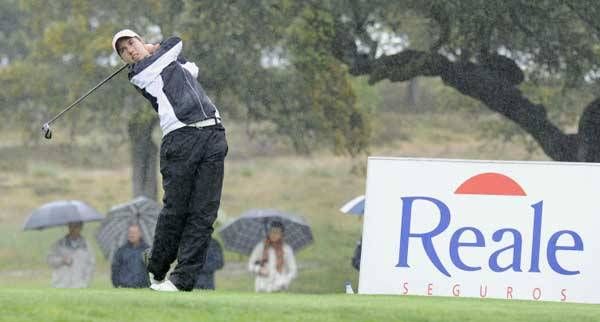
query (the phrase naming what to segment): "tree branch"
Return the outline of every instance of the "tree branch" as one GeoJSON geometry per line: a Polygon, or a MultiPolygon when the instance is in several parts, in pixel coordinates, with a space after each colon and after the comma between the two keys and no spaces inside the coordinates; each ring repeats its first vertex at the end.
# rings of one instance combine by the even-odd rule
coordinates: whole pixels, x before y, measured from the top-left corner
{"type": "Polygon", "coordinates": [[[600,99],[597,99],[588,105],[582,114],[580,119],[578,131],[581,144],[578,153],[578,161],[589,162],[597,162],[600,158],[600,99]]]}
{"type": "Polygon", "coordinates": [[[445,57],[436,53],[428,53],[423,51],[405,50],[401,52],[390,56],[385,55],[373,60],[370,64],[369,83],[373,84],[384,79],[388,79],[393,82],[402,81],[406,81],[418,76],[439,76],[442,70],[442,65],[450,63],[445,57]]]}
{"type": "MultiPolygon", "coordinates": [[[[339,46],[336,57],[349,65],[350,73],[354,75],[370,75],[369,82],[372,84],[388,78],[391,82],[405,81],[418,76],[440,76],[447,85],[453,87],[463,94],[479,100],[490,108],[516,123],[539,143],[545,153],[551,158],[558,161],[578,161],[579,135],[569,135],[564,133],[547,118],[546,108],[542,105],[534,104],[526,98],[516,86],[518,82],[487,66],[464,61],[452,62],[442,55],[430,52],[407,50],[388,56],[384,55],[376,59],[370,59],[358,53],[355,46],[339,46]]],[[[345,38],[340,34],[340,39],[345,38]]]]}
{"type": "Polygon", "coordinates": [[[566,135],[547,118],[546,108],[542,105],[534,104],[522,95],[521,91],[508,80],[497,77],[494,73],[483,67],[470,63],[452,63],[445,66],[441,76],[446,84],[453,87],[464,94],[479,100],[493,110],[501,114],[516,123],[537,141],[548,156],[557,161],[573,161],[577,160],[578,139],[576,135],[566,135]]]}

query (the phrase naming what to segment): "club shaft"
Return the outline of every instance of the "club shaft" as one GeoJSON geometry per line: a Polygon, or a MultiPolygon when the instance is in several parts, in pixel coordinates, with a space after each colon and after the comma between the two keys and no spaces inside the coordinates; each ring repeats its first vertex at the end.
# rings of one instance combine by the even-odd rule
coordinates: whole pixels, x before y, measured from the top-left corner
{"type": "Polygon", "coordinates": [[[119,73],[129,65],[125,64],[106,78],[99,83],[82,96],[79,98],[49,121],[45,124],[50,124],[59,118],[65,113],[84,99],[88,96],[94,91],[119,73]]]}

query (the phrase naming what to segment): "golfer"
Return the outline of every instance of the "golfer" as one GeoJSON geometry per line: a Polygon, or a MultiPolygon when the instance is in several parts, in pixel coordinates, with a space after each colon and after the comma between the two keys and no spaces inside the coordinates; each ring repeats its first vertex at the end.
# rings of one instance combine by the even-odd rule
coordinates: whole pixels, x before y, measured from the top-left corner
{"type": "Polygon", "coordinates": [[[129,66],[128,78],[137,90],[147,99],[158,114],[163,134],[160,151],[160,170],[163,178],[164,206],[158,219],[152,248],[147,259],[147,266],[151,282],[150,288],[160,291],[191,291],[204,262],[220,202],[224,170],[224,162],[228,149],[225,133],[218,110],[197,81],[198,66],[182,57],[182,40],[177,37],[171,37],[158,44],[146,44],[138,34],[126,28],[115,34],[112,41],[113,48],[129,66]],[[176,258],[178,263],[166,280],[166,274],[176,258]]]}

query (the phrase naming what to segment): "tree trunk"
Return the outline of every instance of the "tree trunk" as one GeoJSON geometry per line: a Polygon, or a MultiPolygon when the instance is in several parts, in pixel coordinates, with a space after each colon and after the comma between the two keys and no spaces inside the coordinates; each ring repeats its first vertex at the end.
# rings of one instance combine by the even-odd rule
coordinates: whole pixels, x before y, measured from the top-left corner
{"type": "Polygon", "coordinates": [[[133,198],[142,195],[154,200],[157,200],[157,188],[158,184],[157,179],[158,150],[157,146],[152,140],[152,134],[154,127],[157,123],[156,117],[151,118],[143,117],[133,117],[128,124],[128,130],[131,146],[130,148],[132,167],[133,198]]]}
{"type": "Polygon", "coordinates": [[[408,82],[407,86],[406,99],[406,103],[412,111],[413,110],[417,110],[417,102],[419,94],[418,78],[413,78],[408,82]]]}

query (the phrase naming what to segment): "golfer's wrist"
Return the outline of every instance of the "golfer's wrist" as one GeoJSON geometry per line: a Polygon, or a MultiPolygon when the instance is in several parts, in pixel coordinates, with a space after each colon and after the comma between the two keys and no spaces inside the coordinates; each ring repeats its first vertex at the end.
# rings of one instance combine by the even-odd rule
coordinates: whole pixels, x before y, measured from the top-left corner
{"type": "Polygon", "coordinates": [[[159,44],[146,44],[146,47],[148,51],[150,54],[154,54],[156,51],[160,46],[159,44]]]}

